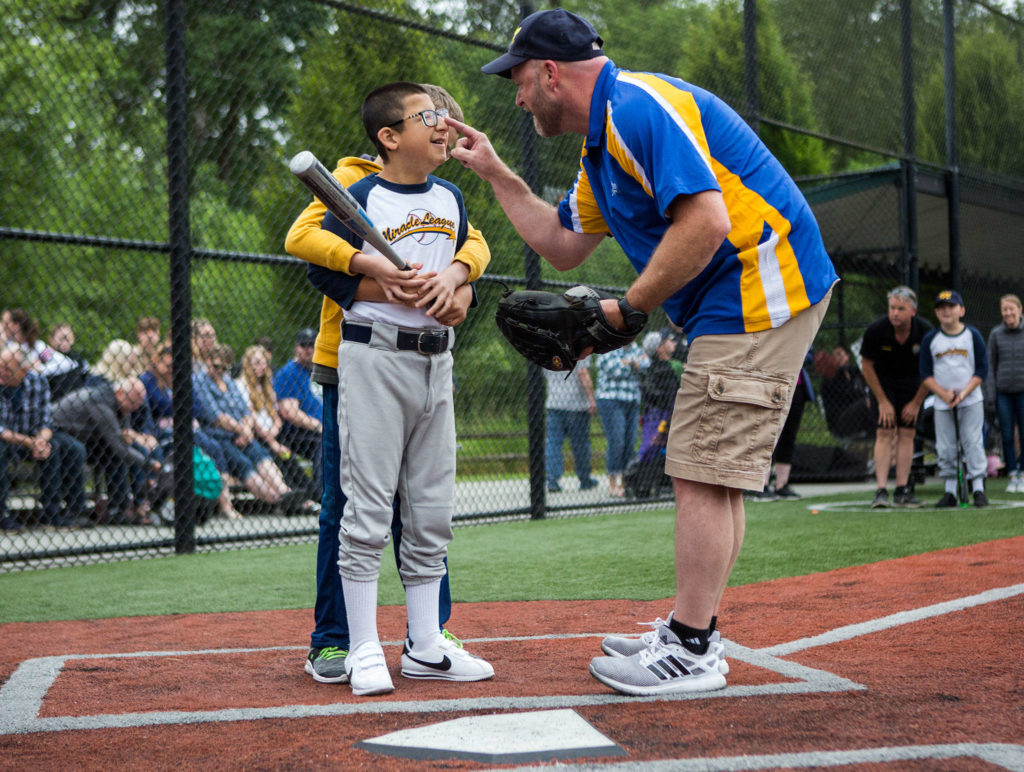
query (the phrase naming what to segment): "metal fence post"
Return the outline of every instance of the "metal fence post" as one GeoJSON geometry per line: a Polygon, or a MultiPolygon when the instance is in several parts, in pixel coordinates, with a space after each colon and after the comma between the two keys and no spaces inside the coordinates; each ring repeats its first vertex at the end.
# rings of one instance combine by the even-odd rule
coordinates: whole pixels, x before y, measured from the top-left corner
{"type": "Polygon", "coordinates": [[[919,271],[917,201],[916,126],[913,65],[913,39],[912,26],[913,0],[901,0],[901,47],[904,159],[901,163],[903,175],[904,252],[903,281],[915,291],[919,292],[919,271]]]}
{"type": "MultiPolygon", "coordinates": [[[[530,484],[530,511],[532,519],[543,519],[546,514],[545,425],[545,382],[540,367],[528,362],[527,377],[528,460],[530,484]]],[[[530,188],[536,192],[539,186],[539,174],[537,156],[537,139],[530,114],[524,114],[522,124],[523,177],[530,188]]],[[[527,244],[524,249],[525,282],[527,289],[536,290],[541,288],[540,258],[527,244]]],[[[520,8],[520,17],[525,18],[534,12],[531,3],[521,3],[520,8]]]]}
{"type": "Polygon", "coordinates": [[[955,66],[955,12],[953,0],[943,0],[943,34],[945,105],[945,125],[947,181],[948,233],[949,263],[952,287],[962,293],[963,285],[961,254],[960,207],[960,184],[956,111],[955,66]]]}
{"type": "Polygon", "coordinates": [[[191,382],[191,257],[188,152],[186,50],[184,0],[166,0],[167,133],[168,205],[170,254],[169,261],[173,407],[174,414],[172,448],[175,513],[175,550],[178,554],[195,552],[195,525],[196,505],[193,487],[192,427],[193,415],[193,400],[191,382]]]}

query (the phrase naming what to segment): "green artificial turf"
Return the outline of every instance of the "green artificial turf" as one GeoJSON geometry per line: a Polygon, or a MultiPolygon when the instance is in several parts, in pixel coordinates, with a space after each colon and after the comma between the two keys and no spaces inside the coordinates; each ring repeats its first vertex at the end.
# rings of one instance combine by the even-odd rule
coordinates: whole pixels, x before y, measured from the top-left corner
{"type": "MultiPolygon", "coordinates": [[[[454,601],[633,598],[647,600],[674,596],[673,515],[669,509],[458,527],[448,557],[454,601]]],[[[0,623],[145,615],[300,608],[311,608],[314,596],[315,545],[308,544],[0,574],[0,623]]],[[[1024,534],[1024,506],[1006,509],[868,510],[865,494],[844,494],[831,499],[747,504],[747,538],[729,584],[736,585],[827,570],[1024,534]],[[860,501],[860,511],[810,510],[815,501],[831,505],[860,501]]],[[[388,549],[381,574],[380,604],[402,604],[405,599],[388,549]]],[[[933,486],[917,491],[922,500],[930,502],[942,491],[933,486]]]]}

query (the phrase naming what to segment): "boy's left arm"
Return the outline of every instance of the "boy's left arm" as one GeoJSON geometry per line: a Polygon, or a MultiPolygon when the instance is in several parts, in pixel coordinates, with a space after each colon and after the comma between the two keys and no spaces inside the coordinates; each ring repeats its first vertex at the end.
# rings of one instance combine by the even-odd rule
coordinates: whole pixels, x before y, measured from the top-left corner
{"type": "Polygon", "coordinates": [[[466,282],[474,282],[481,277],[490,261],[490,253],[489,248],[480,231],[468,224],[465,241],[458,249],[453,260],[464,264],[470,269],[466,282]]]}
{"type": "Polygon", "coordinates": [[[971,392],[982,384],[988,372],[988,360],[985,342],[977,329],[970,327],[973,341],[974,357],[974,372],[967,386],[958,393],[956,399],[950,405],[954,406],[962,402],[971,392]]]}

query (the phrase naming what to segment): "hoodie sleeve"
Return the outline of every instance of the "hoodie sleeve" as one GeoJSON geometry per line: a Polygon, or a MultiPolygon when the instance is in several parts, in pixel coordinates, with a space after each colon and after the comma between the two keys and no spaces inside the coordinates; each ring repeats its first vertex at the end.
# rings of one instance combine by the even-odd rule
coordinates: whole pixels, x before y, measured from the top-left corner
{"type": "MultiPolygon", "coordinates": [[[[352,256],[358,251],[353,245],[330,231],[320,228],[327,212],[326,207],[318,198],[314,198],[293,223],[286,237],[285,248],[290,255],[305,261],[335,271],[350,273],[349,267],[352,256]]],[[[343,159],[332,174],[345,188],[379,168],[371,162],[347,163],[348,159],[343,159]]]]}

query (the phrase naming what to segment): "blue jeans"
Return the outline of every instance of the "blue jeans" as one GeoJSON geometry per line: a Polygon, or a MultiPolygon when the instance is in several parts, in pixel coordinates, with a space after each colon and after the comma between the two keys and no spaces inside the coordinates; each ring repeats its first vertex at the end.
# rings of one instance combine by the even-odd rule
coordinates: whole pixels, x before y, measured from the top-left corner
{"type": "Polygon", "coordinates": [[[591,447],[589,434],[590,412],[549,409],[546,414],[546,470],[548,485],[558,484],[563,472],[562,447],[566,438],[569,439],[573,454],[576,474],[582,484],[590,479],[591,457],[591,447]]]}
{"type": "MultiPolygon", "coordinates": [[[[316,581],[317,587],[314,611],[315,627],[311,637],[311,648],[321,648],[331,646],[347,649],[349,645],[346,607],[338,566],[339,534],[340,522],[347,499],[340,486],[340,451],[337,420],[338,386],[323,384],[322,388],[323,412],[321,451],[322,463],[322,490],[317,553],[316,581]]],[[[441,581],[439,603],[439,624],[443,627],[451,616],[451,595],[447,572],[441,581]]],[[[402,528],[399,512],[399,502],[396,497],[391,531],[396,563],[400,566],[399,552],[402,528]]]]}
{"type": "MultiPolygon", "coordinates": [[[[61,514],[62,500],[71,516],[81,515],[85,509],[84,469],[85,451],[83,444],[73,437],[61,431],[54,431],[50,441],[51,451],[49,457],[40,461],[40,504],[47,521],[52,521],[61,514]]],[[[8,462],[12,460],[33,459],[28,449],[0,441],[0,515],[7,516],[7,501],[10,484],[7,472],[8,462]]]]}
{"type": "Polygon", "coordinates": [[[997,392],[996,397],[997,413],[1001,435],[1005,465],[1008,472],[1024,470],[1024,458],[1018,459],[1015,451],[1014,436],[1014,428],[1019,428],[1022,441],[1024,441],[1024,392],[1016,393],[1009,393],[997,392]]]}
{"type": "Polygon", "coordinates": [[[600,398],[596,400],[604,433],[607,441],[606,458],[606,470],[609,475],[621,475],[635,454],[636,440],[636,432],[639,420],[639,402],[600,398]]]}

